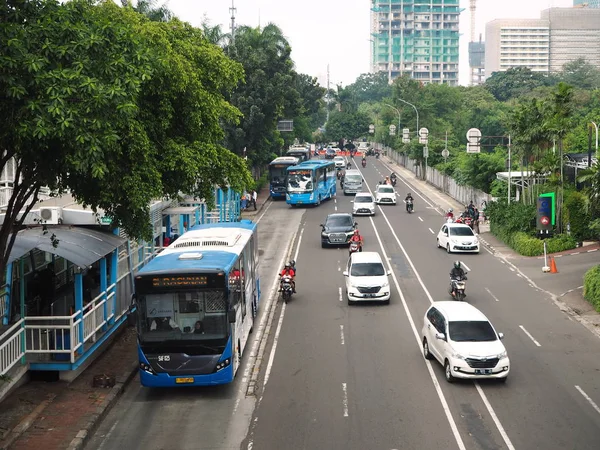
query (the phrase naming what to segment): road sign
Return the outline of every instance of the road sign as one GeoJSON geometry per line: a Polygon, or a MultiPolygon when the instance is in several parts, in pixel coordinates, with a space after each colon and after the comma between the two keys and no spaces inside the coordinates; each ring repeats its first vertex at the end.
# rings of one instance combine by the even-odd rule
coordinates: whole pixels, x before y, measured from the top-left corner
{"type": "Polygon", "coordinates": [[[480,143],[482,134],[480,130],[476,128],[470,128],[467,133],[467,153],[480,153],[480,143]]]}
{"type": "Polygon", "coordinates": [[[423,148],[423,158],[428,158],[428,152],[429,150],[427,145],[426,144],[423,148]]]}
{"type": "Polygon", "coordinates": [[[402,132],[403,132],[402,142],[405,143],[410,143],[410,132],[409,128],[403,128],[402,132]]]}
{"type": "Polygon", "coordinates": [[[442,157],[444,158],[448,158],[449,156],[449,151],[448,149],[444,149],[443,151],[442,149],[442,157]]]}
{"type": "Polygon", "coordinates": [[[551,218],[552,214],[552,199],[550,198],[540,196],[537,200],[537,230],[548,231],[552,230],[551,218]]]}
{"type": "Polygon", "coordinates": [[[550,218],[546,216],[542,216],[544,217],[541,217],[540,222],[543,224],[541,225],[547,226],[550,222],[550,218]]]}
{"type": "Polygon", "coordinates": [[[418,133],[419,135],[419,143],[422,144],[427,145],[428,143],[428,138],[429,130],[426,128],[421,128],[418,133]]]}
{"type": "Polygon", "coordinates": [[[394,125],[390,125],[389,128],[389,132],[390,136],[395,136],[396,132],[396,126],[394,125]]]}
{"type": "Polygon", "coordinates": [[[373,134],[375,130],[375,128],[374,124],[370,124],[369,127],[369,133],[373,134]]]}

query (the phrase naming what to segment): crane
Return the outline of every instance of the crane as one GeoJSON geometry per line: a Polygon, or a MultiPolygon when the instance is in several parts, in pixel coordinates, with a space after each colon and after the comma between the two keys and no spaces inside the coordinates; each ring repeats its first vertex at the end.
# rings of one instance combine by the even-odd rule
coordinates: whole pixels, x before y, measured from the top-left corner
{"type": "Polygon", "coordinates": [[[470,17],[471,21],[470,26],[470,42],[475,42],[476,34],[476,0],[470,0],[470,17]]]}

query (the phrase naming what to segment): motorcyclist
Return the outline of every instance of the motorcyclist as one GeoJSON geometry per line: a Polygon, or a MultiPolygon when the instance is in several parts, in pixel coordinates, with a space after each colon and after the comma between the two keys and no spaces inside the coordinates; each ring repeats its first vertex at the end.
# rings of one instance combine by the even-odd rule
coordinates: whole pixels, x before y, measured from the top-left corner
{"type": "Polygon", "coordinates": [[[395,185],[397,180],[397,177],[395,173],[393,171],[390,176],[390,179],[392,183],[392,185],[395,185]]]}
{"type": "MultiPolygon", "coordinates": [[[[282,271],[281,270],[280,277],[287,275],[291,276],[291,284],[293,293],[296,293],[295,275],[296,271],[291,263],[287,263],[282,271]]],[[[280,292],[281,290],[281,284],[279,290],[280,292]]]]}
{"type": "Polygon", "coordinates": [[[454,215],[453,210],[454,209],[450,208],[449,209],[445,216],[447,220],[448,219],[454,219],[454,215]]]}
{"type": "Polygon", "coordinates": [[[353,242],[357,242],[359,246],[359,252],[362,252],[363,242],[363,238],[360,234],[358,229],[356,229],[350,240],[351,244],[353,242]]]}
{"type": "Polygon", "coordinates": [[[391,185],[391,182],[390,177],[386,176],[384,182],[384,184],[389,185],[391,185]]]}
{"type": "Polygon", "coordinates": [[[364,157],[363,155],[362,162],[363,167],[365,167],[367,162],[365,155],[364,157]]]}
{"type": "Polygon", "coordinates": [[[455,261],[453,267],[450,272],[451,286],[452,292],[451,290],[452,296],[455,296],[454,285],[453,287],[452,280],[466,280],[466,273],[462,267],[460,261],[455,261]]]}
{"type": "Polygon", "coordinates": [[[406,206],[406,210],[409,211],[409,204],[411,201],[414,205],[414,200],[411,193],[409,192],[406,197],[405,200],[406,206]]]}

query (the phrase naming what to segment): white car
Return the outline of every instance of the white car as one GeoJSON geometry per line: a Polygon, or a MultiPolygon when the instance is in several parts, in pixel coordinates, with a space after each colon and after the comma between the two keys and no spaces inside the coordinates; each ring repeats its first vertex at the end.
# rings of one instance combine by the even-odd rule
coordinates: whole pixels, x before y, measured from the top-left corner
{"type": "Polygon", "coordinates": [[[353,201],[353,208],[352,215],[375,215],[375,203],[373,197],[370,193],[357,193],[353,201]]]}
{"type": "Polygon", "coordinates": [[[437,359],[444,367],[445,377],[448,382],[453,382],[455,378],[474,379],[497,379],[502,382],[506,382],[510,369],[510,363],[506,349],[502,343],[503,334],[496,331],[485,315],[472,305],[464,302],[442,301],[432,303],[425,315],[422,333],[423,356],[427,359],[437,359]]]}
{"type": "Polygon", "coordinates": [[[377,252],[356,252],[351,254],[347,264],[347,267],[343,274],[346,278],[346,285],[347,299],[349,306],[357,301],[378,301],[389,303],[391,291],[389,280],[391,272],[385,269],[382,258],[377,252]]]}
{"type": "Polygon", "coordinates": [[[389,185],[378,185],[375,192],[375,202],[378,204],[391,204],[396,205],[396,192],[393,186],[389,185]]]}
{"type": "Polygon", "coordinates": [[[478,238],[471,228],[471,227],[465,224],[453,223],[445,223],[440,230],[437,237],[437,246],[446,249],[448,253],[457,252],[471,252],[480,253],[480,244],[478,238]]]}
{"type": "Polygon", "coordinates": [[[343,156],[335,156],[333,159],[334,163],[336,168],[345,168],[347,164],[346,158],[343,156]]]}

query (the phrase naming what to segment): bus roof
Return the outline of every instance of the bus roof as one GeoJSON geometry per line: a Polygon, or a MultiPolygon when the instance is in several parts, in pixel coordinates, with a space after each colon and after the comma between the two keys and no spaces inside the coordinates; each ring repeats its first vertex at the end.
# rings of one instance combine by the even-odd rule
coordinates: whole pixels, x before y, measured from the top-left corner
{"type": "Polygon", "coordinates": [[[139,275],[160,273],[216,272],[221,271],[229,272],[241,252],[257,229],[257,224],[246,219],[239,222],[230,222],[196,225],[185,233],[137,272],[139,275]]]}
{"type": "Polygon", "coordinates": [[[282,157],[278,157],[273,160],[270,164],[270,165],[279,164],[289,164],[293,165],[298,163],[299,161],[300,160],[296,157],[290,156],[284,156],[282,157]]]}

